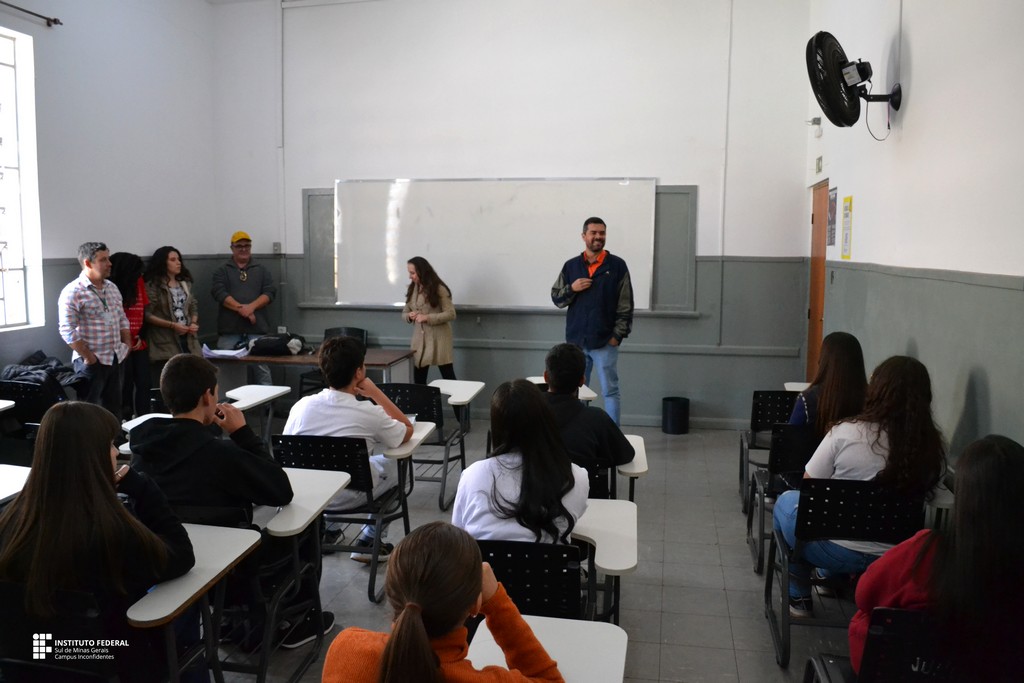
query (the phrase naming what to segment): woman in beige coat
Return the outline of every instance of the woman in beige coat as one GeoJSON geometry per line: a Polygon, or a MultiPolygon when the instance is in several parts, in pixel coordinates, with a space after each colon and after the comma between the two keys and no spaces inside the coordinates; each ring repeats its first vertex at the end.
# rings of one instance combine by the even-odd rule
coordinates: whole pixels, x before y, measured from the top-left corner
{"type": "Polygon", "coordinates": [[[155,250],[144,276],[149,303],[145,309],[146,334],[150,347],[150,360],[155,383],[165,363],[173,356],[181,353],[202,354],[198,340],[198,302],[192,292],[192,276],[184,265],[179,251],[173,247],[165,246],[155,250]]]}
{"type": "Polygon", "coordinates": [[[418,384],[426,384],[430,365],[437,365],[444,379],[456,379],[453,366],[453,335],[450,323],[456,316],[450,291],[426,259],[418,256],[409,260],[407,265],[410,281],[402,318],[415,326],[410,348],[414,350],[414,381],[418,384]]]}

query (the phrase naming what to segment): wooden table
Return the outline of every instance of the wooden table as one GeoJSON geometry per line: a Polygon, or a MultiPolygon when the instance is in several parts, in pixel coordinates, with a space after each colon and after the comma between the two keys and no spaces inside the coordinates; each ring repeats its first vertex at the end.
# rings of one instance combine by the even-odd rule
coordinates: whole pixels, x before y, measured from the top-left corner
{"type": "MultiPolygon", "coordinates": [[[[246,364],[256,363],[274,367],[317,367],[319,356],[315,353],[283,356],[263,356],[247,355],[239,358],[222,356],[211,356],[207,358],[217,364],[221,370],[221,383],[227,386],[237,386],[245,384],[245,376],[242,371],[246,364]]],[[[371,348],[366,350],[365,365],[367,369],[377,369],[382,371],[383,382],[390,382],[394,381],[411,383],[413,376],[413,351],[409,349],[391,349],[371,348]]]]}
{"type": "Polygon", "coordinates": [[[228,572],[260,544],[260,533],[252,530],[185,524],[197,560],[192,569],[184,575],[159,584],[127,610],[128,623],[139,628],[164,627],[168,664],[172,682],[179,679],[176,644],[172,621],[183,613],[196,602],[200,600],[204,639],[203,648],[216,680],[221,683],[223,678],[217,651],[219,627],[219,620],[211,615],[208,593],[228,572]]]}
{"type": "Polygon", "coordinates": [[[5,505],[16,497],[22,490],[30,472],[30,468],[16,465],[0,464],[0,507],[5,505]]]}
{"type": "Polygon", "coordinates": [[[633,460],[617,467],[618,474],[629,478],[629,493],[628,497],[629,501],[634,501],[635,497],[635,485],[636,479],[647,474],[648,468],[644,438],[638,435],[628,434],[624,436],[634,448],[634,456],[633,460]]]}
{"type": "MultiPolygon", "coordinates": [[[[558,664],[559,671],[568,683],[623,683],[628,637],[625,631],[617,625],[607,623],[526,615],[524,619],[548,653],[558,664]]],[[[507,668],[505,655],[497,644],[484,621],[480,625],[469,648],[468,658],[477,670],[490,665],[507,668]]]]}
{"type": "Polygon", "coordinates": [[[636,570],[638,558],[637,510],[635,502],[613,499],[588,499],[586,512],[577,521],[571,533],[572,538],[585,541],[592,546],[588,558],[588,596],[592,605],[596,603],[596,569],[611,578],[612,601],[609,606],[606,594],[606,611],[602,614],[617,623],[619,613],[620,577],[636,570]]]}

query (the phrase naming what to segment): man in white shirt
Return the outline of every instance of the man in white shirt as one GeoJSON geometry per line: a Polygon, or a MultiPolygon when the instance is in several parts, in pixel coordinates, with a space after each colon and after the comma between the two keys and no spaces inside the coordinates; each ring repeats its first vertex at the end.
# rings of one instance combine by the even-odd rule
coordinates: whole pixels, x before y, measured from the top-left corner
{"type": "MultiPolygon", "coordinates": [[[[364,362],[365,349],[359,340],[349,337],[336,337],[324,341],[319,353],[319,367],[329,388],[301,399],[292,407],[283,434],[364,438],[367,443],[375,496],[397,485],[398,475],[397,464],[380,453],[383,448],[394,448],[408,441],[413,433],[413,424],[366,375],[364,362]],[[373,401],[360,401],[357,397],[369,398],[373,401]]],[[[362,505],[365,501],[365,493],[345,489],[333,498],[326,509],[342,511],[362,505]]],[[[365,525],[355,544],[369,548],[373,541],[374,528],[365,525]]],[[[379,560],[386,560],[394,546],[382,542],[379,560]]],[[[352,553],[352,559],[366,563],[370,559],[368,553],[352,553]]]]}
{"type": "Polygon", "coordinates": [[[110,253],[106,244],[99,242],[85,242],[78,248],[78,260],[82,267],[79,277],[63,288],[59,298],[58,315],[60,335],[73,352],[72,361],[76,373],[88,380],[87,392],[80,399],[103,406],[120,419],[122,399],[121,376],[121,365],[130,350],[132,338],[120,291],[108,278],[111,272],[110,253]]]}

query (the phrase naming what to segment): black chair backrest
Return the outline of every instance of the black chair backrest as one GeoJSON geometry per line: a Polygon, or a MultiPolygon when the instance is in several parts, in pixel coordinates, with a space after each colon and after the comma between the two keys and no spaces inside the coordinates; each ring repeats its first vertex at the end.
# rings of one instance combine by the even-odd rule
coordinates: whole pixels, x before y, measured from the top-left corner
{"type": "Polygon", "coordinates": [[[168,413],[170,412],[163,400],[159,387],[154,387],[150,389],[150,411],[156,413],[168,413]]]}
{"type": "Polygon", "coordinates": [[[366,442],[364,438],[298,435],[273,435],[273,451],[275,460],[284,467],[307,469],[330,470],[347,472],[352,478],[346,489],[364,491],[369,495],[372,491],[373,484],[366,442]]]}
{"type": "Polygon", "coordinates": [[[789,419],[799,392],[785,391],[754,391],[751,406],[750,430],[754,432],[767,431],[771,430],[772,426],[779,423],[787,423],[789,419]]]}
{"type": "Polygon", "coordinates": [[[67,398],[59,383],[51,377],[47,377],[47,381],[43,384],[13,380],[0,380],[0,399],[15,401],[15,405],[8,414],[13,416],[20,424],[31,423],[39,423],[47,410],[53,405],[67,398]]]}
{"type": "Polygon", "coordinates": [[[806,465],[822,440],[811,427],[803,425],[777,424],[772,426],[772,435],[767,467],[770,478],[790,473],[795,473],[794,482],[799,482],[806,465]]]}
{"type": "Polygon", "coordinates": [[[924,528],[924,499],[906,497],[872,481],[829,479],[803,479],[800,484],[800,496],[795,531],[797,539],[804,542],[821,539],[864,541],[897,544],[924,528]]]}
{"type": "Polygon", "coordinates": [[[580,549],[573,545],[508,541],[480,540],[478,544],[484,561],[489,562],[496,576],[522,614],[578,619],[583,617],[581,597],[580,549]]]}
{"type": "Polygon", "coordinates": [[[54,648],[54,640],[106,640],[103,616],[92,593],[58,590],[55,597],[55,616],[44,618],[29,615],[25,607],[25,584],[0,580],[0,657],[0,670],[4,681],[27,680],[109,680],[118,673],[114,659],[58,659],[55,652],[39,652],[43,658],[34,657],[34,649],[38,646],[54,648]]]}
{"type": "Polygon", "coordinates": [[[416,414],[417,420],[433,422],[437,431],[443,434],[443,413],[442,394],[438,388],[425,385],[401,383],[384,383],[377,386],[405,414],[416,414]]]}
{"type": "Polygon", "coordinates": [[[344,336],[353,337],[361,341],[365,349],[368,344],[368,333],[365,329],[354,327],[333,327],[331,328],[326,328],[324,332],[324,340],[336,337],[344,336]]]}
{"type": "Polygon", "coordinates": [[[927,681],[931,683],[964,679],[955,679],[953,666],[939,645],[934,621],[927,612],[920,611],[879,607],[872,611],[858,682],[903,681],[927,681]]]}

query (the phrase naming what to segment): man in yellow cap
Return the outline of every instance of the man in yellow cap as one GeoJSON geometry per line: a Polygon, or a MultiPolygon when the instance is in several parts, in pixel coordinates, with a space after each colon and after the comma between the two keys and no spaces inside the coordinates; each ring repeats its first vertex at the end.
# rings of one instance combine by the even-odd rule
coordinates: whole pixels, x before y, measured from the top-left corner
{"type": "MultiPolygon", "coordinates": [[[[231,259],[217,268],[213,273],[211,294],[220,306],[218,314],[218,349],[234,349],[267,333],[270,328],[265,309],[276,294],[271,271],[252,259],[252,240],[248,233],[239,230],[231,236],[231,259]]],[[[268,385],[272,383],[269,368],[265,365],[251,365],[247,366],[249,383],[268,385]]]]}

